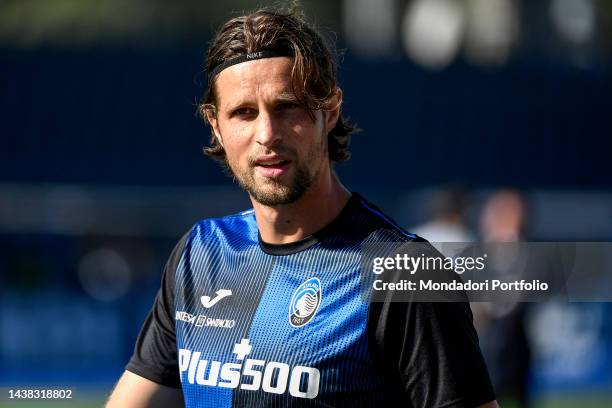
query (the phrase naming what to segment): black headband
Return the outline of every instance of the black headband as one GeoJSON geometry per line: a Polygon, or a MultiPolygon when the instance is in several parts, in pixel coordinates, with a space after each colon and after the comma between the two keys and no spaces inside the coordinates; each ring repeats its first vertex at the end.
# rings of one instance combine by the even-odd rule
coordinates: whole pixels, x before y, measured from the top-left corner
{"type": "Polygon", "coordinates": [[[289,51],[275,51],[263,50],[265,51],[260,51],[244,54],[240,56],[226,60],[220,64],[213,68],[209,74],[209,80],[211,80],[222,71],[227,68],[233,65],[248,61],[266,58],[279,57],[293,57],[293,54],[289,51]]]}

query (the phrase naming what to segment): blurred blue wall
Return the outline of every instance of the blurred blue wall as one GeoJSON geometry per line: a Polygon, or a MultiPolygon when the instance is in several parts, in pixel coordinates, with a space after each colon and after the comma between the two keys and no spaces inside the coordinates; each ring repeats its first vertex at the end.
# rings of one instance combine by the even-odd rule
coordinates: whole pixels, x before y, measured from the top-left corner
{"type": "MultiPolygon", "coordinates": [[[[353,138],[353,161],[338,168],[346,182],[351,186],[374,185],[401,189],[457,181],[473,186],[515,185],[521,187],[610,187],[612,171],[606,159],[612,148],[608,117],[612,101],[612,70],[607,66],[585,69],[523,58],[501,68],[485,70],[459,62],[441,72],[425,71],[403,59],[362,61],[346,55],[339,74],[345,94],[345,111],[364,131],[353,138]]],[[[208,142],[209,131],[195,115],[195,105],[200,98],[205,81],[202,74],[203,48],[174,48],[151,49],[91,48],[78,50],[38,49],[28,51],[0,50],[1,84],[0,102],[1,120],[0,181],[181,185],[197,185],[228,183],[215,164],[201,155],[201,147],[208,142]]]]}

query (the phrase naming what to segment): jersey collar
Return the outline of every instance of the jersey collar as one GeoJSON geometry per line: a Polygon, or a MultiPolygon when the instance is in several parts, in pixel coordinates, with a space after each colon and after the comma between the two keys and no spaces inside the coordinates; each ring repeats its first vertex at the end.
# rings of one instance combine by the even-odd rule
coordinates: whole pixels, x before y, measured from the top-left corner
{"type": "Polygon", "coordinates": [[[315,245],[320,242],[325,238],[337,232],[341,226],[350,218],[350,214],[354,212],[360,202],[361,198],[358,193],[353,192],[349,200],[337,217],[326,226],[317,232],[300,240],[293,242],[281,244],[273,244],[265,242],[261,239],[261,236],[258,231],[258,239],[259,245],[263,252],[272,255],[280,256],[291,255],[305,250],[315,245]]]}

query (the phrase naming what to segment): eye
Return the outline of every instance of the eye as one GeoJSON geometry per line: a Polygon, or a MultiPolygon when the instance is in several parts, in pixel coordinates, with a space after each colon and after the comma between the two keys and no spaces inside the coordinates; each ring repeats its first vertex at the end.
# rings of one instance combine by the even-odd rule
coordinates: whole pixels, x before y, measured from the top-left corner
{"type": "Polygon", "coordinates": [[[242,107],[236,109],[232,111],[230,116],[233,117],[248,117],[255,116],[256,114],[256,110],[252,108],[246,107],[242,107]]]}
{"type": "Polygon", "coordinates": [[[280,111],[284,111],[298,109],[302,106],[296,102],[282,102],[276,106],[276,110],[280,111]]]}

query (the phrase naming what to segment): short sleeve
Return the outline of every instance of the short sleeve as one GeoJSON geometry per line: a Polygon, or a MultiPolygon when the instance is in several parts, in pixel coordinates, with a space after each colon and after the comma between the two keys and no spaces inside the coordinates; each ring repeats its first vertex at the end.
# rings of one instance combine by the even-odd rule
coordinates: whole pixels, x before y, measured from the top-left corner
{"type": "Polygon", "coordinates": [[[134,352],[127,365],[126,370],[159,384],[175,388],[181,387],[177,362],[176,339],[174,316],[175,307],[174,303],[175,275],[184,249],[188,234],[186,234],[178,243],[173,250],[165,266],[160,289],[157,294],[153,305],[146,318],[136,342],[134,352]]]}
{"type": "Polygon", "coordinates": [[[398,389],[414,408],[453,407],[473,408],[491,401],[495,400],[495,395],[479,345],[478,337],[473,325],[473,319],[469,303],[464,301],[442,302],[420,302],[392,301],[389,297],[385,302],[375,302],[370,305],[369,321],[371,338],[376,348],[375,352],[389,377],[389,381],[395,389],[398,389]]]}

